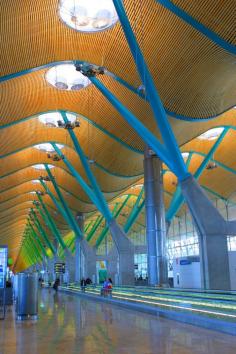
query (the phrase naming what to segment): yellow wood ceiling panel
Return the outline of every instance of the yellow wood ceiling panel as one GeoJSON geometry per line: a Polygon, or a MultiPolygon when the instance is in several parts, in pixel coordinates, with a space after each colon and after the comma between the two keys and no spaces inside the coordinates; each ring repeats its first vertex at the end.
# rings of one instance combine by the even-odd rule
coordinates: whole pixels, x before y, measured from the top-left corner
{"type": "MultiPolygon", "coordinates": [[[[179,114],[188,115],[195,117],[218,114],[234,105],[235,83],[234,56],[225,51],[166,9],[153,0],[146,0],[144,6],[137,6],[134,1],[126,0],[125,4],[128,15],[162,98],[167,108],[179,114]]],[[[104,64],[111,71],[124,78],[137,87],[139,83],[132,58],[119,23],[110,30],[96,34],[86,34],[74,31],[63,24],[57,14],[57,0],[44,0],[33,6],[28,0],[22,1],[20,5],[12,0],[5,3],[2,10],[2,28],[3,38],[1,51],[4,57],[3,70],[4,74],[16,72],[55,61],[79,59],[88,61],[99,65],[104,64]]],[[[221,27],[227,27],[230,38],[236,35],[232,26],[227,26],[232,16],[230,9],[234,5],[232,0],[227,3],[227,11],[221,11],[221,27]]],[[[202,3],[202,11],[207,11],[208,7],[207,3],[213,4],[213,0],[202,3]]],[[[208,21],[215,14],[208,11],[208,21]]],[[[220,6],[216,7],[219,13],[220,6]]]]}

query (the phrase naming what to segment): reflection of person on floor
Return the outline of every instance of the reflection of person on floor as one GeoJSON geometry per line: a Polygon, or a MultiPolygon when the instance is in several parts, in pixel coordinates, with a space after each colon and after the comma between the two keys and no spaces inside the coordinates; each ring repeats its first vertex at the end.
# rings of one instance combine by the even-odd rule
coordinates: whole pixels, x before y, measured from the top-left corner
{"type": "Polygon", "coordinates": [[[55,292],[53,296],[54,304],[58,304],[58,292],[55,292]]]}
{"type": "Polygon", "coordinates": [[[57,293],[58,289],[58,288],[60,284],[60,280],[57,278],[54,283],[53,286],[53,288],[57,293]]]}
{"type": "Polygon", "coordinates": [[[105,306],[107,305],[103,306],[102,305],[102,310],[104,314],[104,321],[109,323],[110,324],[114,323],[113,322],[112,310],[110,306],[105,306]]]}

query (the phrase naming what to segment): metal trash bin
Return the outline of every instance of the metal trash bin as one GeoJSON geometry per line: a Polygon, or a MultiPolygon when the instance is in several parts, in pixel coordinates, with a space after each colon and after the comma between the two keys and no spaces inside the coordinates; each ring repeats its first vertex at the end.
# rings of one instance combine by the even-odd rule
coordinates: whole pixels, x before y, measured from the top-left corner
{"type": "Polygon", "coordinates": [[[38,273],[20,273],[16,275],[17,279],[16,283],[17,287],[16,294],[16,316],[17,320],[32,319],[37,319],[38,315],[38,273]]]}

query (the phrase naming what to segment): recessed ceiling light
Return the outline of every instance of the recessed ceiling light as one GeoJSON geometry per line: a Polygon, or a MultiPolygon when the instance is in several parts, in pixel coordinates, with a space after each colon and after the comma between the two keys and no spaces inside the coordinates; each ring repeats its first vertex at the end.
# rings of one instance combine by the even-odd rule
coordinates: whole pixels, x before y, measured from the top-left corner
{"type": "Polygon", "coordinates": [[[74,64],[61,64],[50,68],[46,73],[45,77],[48,83],[60,90],[72,90],[77,91],[82,89],[88,86],[91,82],[89,79],[80,72],[76,70],[74,64]]]}
{"type": "MultiPolygon", "coordinates": [[[[44,143],[36,145],[33,147],[41,151],[50,152],[54,152],[55,150],[51,144],[49,143],[44,143]]],[[[56,144],[56,146],[60,149],[61,149],[65,146],[61,144],[56,144]]]]}
{"type": "Polygon", "coordinates": [[[63,22],[71,28],[78,31],[85,32],[90,32],[92,33],[102,31],[112,27],[118,21],[118,17],[112,0],[61,0],[59,4],[59,15],[63,22]]]}
{"type": "MultiPolygon", "coordinates": [[[[44,164],[38,164],[31,166],[35,169],[40,170],[45,170],[46,169],[44,164]]],[[[54,167],[54,165],[49,164],[47,165],[49,169],[55,168],[54,167]]]]}
{"type": "Polygon", "coordinates": [[[199,136],[198,135],[198,139],[203,140],[214,140],[218,138],[223,131],[225,129],[222,127],[218,127],[220,128],[214,128],[209,130],[205,132],[199,136]]]}
{"type": "MultiPolygon", "coordinates": [[[[58,122],[64,121],[60,112],[50,112],[48,113],[40,114],[38,117],[39,121],[49,127],[59,127],[58,122]]],[[[68,121],[73,124],[76,120],[76,114],[66,113],[68,121]]]]}

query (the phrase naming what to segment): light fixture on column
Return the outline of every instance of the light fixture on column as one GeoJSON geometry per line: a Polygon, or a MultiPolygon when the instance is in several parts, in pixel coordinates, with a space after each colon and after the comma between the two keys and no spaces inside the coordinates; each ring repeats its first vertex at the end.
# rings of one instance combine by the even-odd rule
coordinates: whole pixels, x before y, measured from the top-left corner
{"type": "Polygon", "coordinates": [[[39,176],[39,180],[45,182],[50,182],[51,180],[49,176],[39,176]]]}
{"type": "Polygon", "coordinates": [[[203,140],[207,140],[211,141],[212,140],[216,140],[220,135],[223,132],[224,128],[222,127],[216,127],[218,128],[214,128],[209,130],[198,136],[198,139],[203,140]]]}
{"type": "Polygon", "coordinates": [[[63,155],[61,156],[57,155],[59,154],[54,154],[48,153],[47,156],[48,158],[53,160],[54,161],[58,162],[59,161],[64,160],[64,156],[63,155]]]}
{"type": "Polygon", "coordinates": [[[112,27],[118,21],[118,17],[112,0],[61,0],[59,3],[59,15],[61,19],[66,25],[75,30],[83,32],[87,32],[92,33],[106,30],[112,27]]]}
{"type": "Polygon", "coordinates": [[[217,164],[215,162],[211,161],[207,164],[206,169],[208,170],[212,170],[216,168],[217,168],[217,164]]]}
{"type": "Polygon", "coordinates": [[[74,64],[61,64],[52,67],[46,72],[45,77],[47,82],[56,88],[60,90],[68,90],[66,91],[72,90],[77,91],[82,89],[86,87],[91,84],[90,80],[79,72],[75,70],[74,64]]]}

